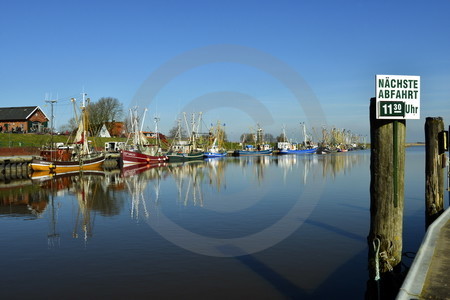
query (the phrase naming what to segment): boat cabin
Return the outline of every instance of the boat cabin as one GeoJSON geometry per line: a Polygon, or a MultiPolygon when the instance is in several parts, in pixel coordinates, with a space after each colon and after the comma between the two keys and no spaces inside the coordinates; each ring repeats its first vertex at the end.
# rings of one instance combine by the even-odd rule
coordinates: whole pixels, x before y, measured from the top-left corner
{"type": "Polygon", "coordinates": [[[297,144],[295,144],[288,142],[278,142],[277,144],[277,148],[280,150],[297,150],[297,144]]]}
{"type": "Polygon", "coordinates": [[[105,142],[105,152],[120,152],[120,150],[124,150],[126,148],[125,146],[125,142],[105,142]]]}

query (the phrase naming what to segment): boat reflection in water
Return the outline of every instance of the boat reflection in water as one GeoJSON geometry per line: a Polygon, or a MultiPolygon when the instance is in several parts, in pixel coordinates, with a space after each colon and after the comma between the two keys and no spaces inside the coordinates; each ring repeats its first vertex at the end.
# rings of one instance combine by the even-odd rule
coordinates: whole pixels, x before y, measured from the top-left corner
{"type": "Polygon", "coordinates": [[[159,185],[161,178],[163,175],[163,167],[167,167],[168,163],[152,163],[145,165],[135,165],[122,168],[121,173],[121,177],[127,190],[131,196],[131,210],[130,214],[133,219],[139,220],[140,217],[149,218],[151,214],[151,206],[157,206],[159,198],[159,185]],[[145,193],[150,183],[153,183],[154,196],[145,193]]]}
{"type": "Polygon", "coordinates": [[[118,197],[113,193],[114,189],[110,187],[117,182],[118,173],[104,171],[100,168],[92,170],[84,171],[58,172],[52,172],[44,171],[32,173],[31,180],[35,186],[40,188],[41,191],[46,191],[48,196],[47,201],[51,204],[49,214],[53,230],[48,237],[58,238],[59,243],[59,235],[56,231],[57,216],[60,208],[67,207],[70,201],[75,199],[75,206],[72,202],[72,221],[73,225],[72,234],[73,239],[81,236],[86,243],[93,234],[93,224],[97,213],[104,215],[111,216],[119,214],[124,202],[124,197],[118,197]]]}
{"type": "MultiPolygon", "coordinates": [[[[260,185],[269,180],[266,175],[275,176],[271,168],[279,168],[283,172],[278,175],[285,184],[293,177],[300,179],[303,185],[307,184],[307,177],[312,176],[335,177],[361,163],[365,156],[344,154],[335,154],[326,156],[308,155],[268,156],[213,158],[202,161],[194,161],[178,163],[156,163],[145,165],[130,166],[114,171],[105,171],[100,168],[94,170],[57,173],[45,171],[32,173],[31,178],[12,181],[7,184],[0,182],[0,215],[28,219],[40,218],[45,211],[56,215],[58,209],[64,204],[62,198],[75,198],[77,203],[74,221],[73,237],[78,238],[81,231],[85,240],[93,236],[92,221],[97,213],[107,216],[119,215],[128,202],[130,206],[130,217],[137,220],[141,217],[150,218],[152,209],[157,210],[160,204],[161,182],[174,181],[170,188],[176,191],[176,202],[186,207],[190,205],[204,207],[211,200],[214,206],[219,205],[219,199],[225,200],[229,184],[234,185],[236,176],[226,170],[231,168],[241,176],[260,185]],[[58,203],[53,203],[56,195],[58,203]],[[204,189],[208,189],[206,195],[204,189]]],[[[226,199],[227,203],[234,203],[236,199],[226,199]]]]}
{"type": "Polygon", "coordinates": [[[233,157],[178,163],[165,163],[130,167],[112,171],[99,170],[67,173],[35,173],[27,180],[6,184],[0,183],[0,211],[1,243],[9,246],[0,248],[0,255],[9,258],[0,262],[5,288],[2,295],[4,299],[25,298],[39,290],[38,298],[149,298],[190,298],[201,294],[208,298],[262,298],[347,299],[360,298],[365,289],[367,217],[369,211],[367,197],[369,155],[354,153],[339,153],[322,156],[304,155],[233,157]],[[346,278],[347,287],[343,286],[342,278],[346,278]]]}
{"type": "Polygon", "coordinates": [[[182,163],[176,164],[171,164],[169,169],[172,177],[175,182],[177,190],[177,196],[178,202],[185,206],[186,206],[190,203],[196,206],[203,207],[203,194],[201,185],[203,180],[205,177],[205,163],[202,161],[190,161],[182,163]]]}

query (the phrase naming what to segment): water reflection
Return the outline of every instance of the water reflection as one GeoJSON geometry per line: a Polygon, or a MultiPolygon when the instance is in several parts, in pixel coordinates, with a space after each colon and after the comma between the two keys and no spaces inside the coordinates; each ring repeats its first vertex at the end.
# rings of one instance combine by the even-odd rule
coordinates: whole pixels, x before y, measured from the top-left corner
{"type": "Polygon", "coordinates": [[[31,180],[27,179],[23,180],[12,180],[7,183],[0,182],[0,217],[14,217],[26,219],[35,219],[40,217],[47,207],[49,196],[48,191],[42,190],[38,187],[32,184],[31,180]]]}
{"type": "Polygon", "coordinates": [[[170,164],[169,170],[170,174],[174,180],[176,185],[178,198],[177,198],[178,202],[185,206],[186,206],[190,203],[195,206],[203,207],[203,194],[201,185],[205,177],[205,163],[202,161],[192,161],[189,162],[170,164]]]}
{"type": "Polygon", "coordinates": [[[162,167],[166,167],[168,163],[157,163],[141,166],[130,166],[122,169],[121,178],[125,185],[127,190],[131,196],[131,210],[130,214],[132,219],[139,220],[143,213],[144,218],[149,218],[150,214],[151,206],[158,207],[159,201],[160,181],[165,172],[162,172],[162,167]],[[153,183],[153,187],[154,195],[152,196],[147,193],[145,193],[150,183],[153,183]]]}
{"type": "Polygon", "coordinates": [[[56,229],[57,227],[59,209],[64,201],[71,197],[75,197],[77,205],[72,213],[73,221],[72,237],[77,238],[82,237],[86,243],[93,235],[93,229],[96,213],[105,216],[112,216],[120,214],[125,198],[114,193],[115,189],[109,187],[113,187],[117,181],[118,172],[106,172],[101,170],[93,171],[75,172],[59,173],[37,172],[32,174],[31,179],[34,187],[39,189],[41,195],[40,197],[50,204],[47,208],[51,226],[51,231],[48,235],[49,239],[55,240],[50,243],[54,245],[55,241],[59,243],[59,234],[56,229]]]}
{"type": "Polygon", "coordinates": [[[210,186],[214,186],[216,189],[219,193],[222,189],[226,188],[226,182],[225,173],[227,164],[225,159],[210,158],[205,160],[206,166],[209,170],[208,175],[208,183],[210,186]]]}
{"type": "Polygon", "coordinates": [[[113,216],[119,214],[124,201],[123,197],[118,197],[110,187],[116,185],[118,172],[108,172],[99,170],[97,171],[91,171],[58,173],[54,174],[43,172],[33,173],[31,178],[33,183],[38,186],[43,190],[49,191],[49,195],[53,194],[60,197],[68,195],[75,195],[82,210],[87,211],[92,210],[106,216],[113,216]]]}
{"type": "MultiPolygon", "coordinates": [[[[246,178],[255,178],[260,184],[265,182],[267,169],[271,166],[275,166],[283,170],[283,179],[285,183],[288,177],[294,175],[300,178],[302,183],[306,185],[308,176],[318,176],[334,178],[340,174],[345,173],[353,167],[362,163],[367,163],[369,156],[363,155],[336,154],[336,155],[298,155],[249,157],[218,159],[213,159],[175,164],[157,164],[138,167],[131,166],[121,170],[109,171],[72,172],[61,174],[52,174],[44,172],[33,173],[31,179],[20,179],[11,181],[7,183],[0,182],[0,215],[5,216],[29,218],[37,218],[45,211],[52,196],[77,195],[81,215],[88,216],[92,210],[105,216],[113,216],[119,214],[124,205],[125,197],[116,191],[129,191],[131,202],[131,218],[138,218],[141,210],[145,217],[149,217],[149,199],[153,198],[151,205],[155,205],[159,202],[160,184],[162,179],[172,178],[175,182],[178,197],[177,201],[184,205],[204,206],[206,200],[202,191],[203,186],[211,186],[218,194],[227,188],[227,182],[226,169],[231,166],[238,166],[246,178]],[[144,192],[148,189],[150,184],[155,196],[144,197],[144,192]]],[[[87,229],[86,221],[82,221],[87,229]]]]}
{"type": "Polygon", "coordinates": [[[310,169],[312,168],[316,171],[320,170],[323,177],[329,177],[333,178],[345,172],[362,163],[367,163],[370,158],[368,155],[361,155],[361,151],[354,155],[350,153],[337,153],[325,155],[309,155],[297,156],[293,155],[287,156],[280,156],[275,160],[281,168],[292,170],[292,167],[302,163],[306,169],[305,174],[308,174],[310,169]]]}
{"type": "MultiPolygon", "coordinates": [[[[72,264],[73,270],[66,271],[74,278],[82,274],[96,274],[90,278],[94,286],[105,285],[124,294],[131,289],[142,292],[143,297],[150,295],[160,298],[178,295],[173,283],[175,277],[178,285],[194,293],[192,287],[205,285],[212,297],[217,293],[213,287],[221,285],[215,279],[225,278],[243,291],[256,298],[268,291],[289,297],[329,298],[326,290],[336,290],[335,282],[348,275],[355,281],[360,277],[365,280],[366,260],[364,256],[366,227],[368,207],[362,200],[368,190],[360,180],[362,192],[354,193],[347,188],[358,180],[359,172],[366,172],[370,157],[362,152],[352,154],[272,156],[256,157],[233,157],[175,164],[174,163],[126,168],[121,170],[60,174],[40,174],[12,185],[0,184],[2,224],[19,218],[10,218],[12,209],[20,204],[27,214],[17,215],[34,221],[20,224],[23,231],[7,233],[22,241],[29,241],[29,235],[39,236],[30,247],[39,248],[43,236],[47,237],[50,246],[58,246],[60,263],[72,264]],[[74,255],[90,262],[80,267],[72,263],[74,255]],[[143,287],[136,283],[144,277],[152,281],[153,285],[143,287]],[[343,176],[351,173],[353,182],[342,180],[343,176]],[[316,196],[323,188],[325,197],[316,196]],[[150,226],[142,226],[143,219],[150,226]],[[80,251],[80,242],[85,248],[80,251]],[[206,276],[208,280],[198,282],[206,276]],[[181,269],[190,271],[177,272],[181,269]]],[[[230,298],[240,293],[229,289],[223,296],[230,298]]],[[[41,261],[46,265],[52,265],[51,257],[56,251],[41,261]]],[[[19,269],[25,263],[18,258],[14,262],[19,269]]],[[[99,294],[92,290],[93,297],[99,294]]]]}

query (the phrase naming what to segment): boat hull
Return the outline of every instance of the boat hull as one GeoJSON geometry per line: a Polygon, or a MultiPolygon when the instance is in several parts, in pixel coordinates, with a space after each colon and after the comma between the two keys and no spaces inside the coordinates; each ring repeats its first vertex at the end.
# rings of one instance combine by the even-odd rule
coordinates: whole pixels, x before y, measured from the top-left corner
{"type": "Polygon", "coordinates": [[[168,161],[168,157],[163,155],[159,156],[155,156],[146,154],[144,153],[126,150],[122,150],[120,153],[120,161],[122,166],[138,165],[142,165],[158,163],[162,163],[168,161]]]}
{"type": "Polygon", "coordinates": [[[305,149],[297,150],[283,149],[279,151],[279,154],[283,155],[284,154],[302,154],[315,153],[317,150],[317,148],[314,148],[310,149],[305,149]]]}
{"type": "Polygon", "coordinates": [[[225,151],[223,152],[206,152],[204,153],[204,157],[208,158],[212,158],[223,157],[227,156],[228,153],[225,151]]]}
{"type": "Polygon", "coordinates": [[[33,171],[39,171],[62,172],[66,172],[84,170],[98,170],[102,165],[105,159],[105,155],[101,155],[94,158],[86,158],[79,161],[57,161],[37,159],[33,159],[30,166],[33,171]]]}
{"type": "Polygon", "coordinates": [[[237,156],[252,156],[267,155],[271,155],[273,151],[274,150],[235,150],[234,155],[237,156]]]}
{"type": "Polygon", "coordinates": [[[203,152],[199,152],[183,153],[173,152],[175,153],[167,153],[167,157],[169,158],[169,162],[181,162],[193,160],[201,160],[204,158],[204,154],[203,152]]]}

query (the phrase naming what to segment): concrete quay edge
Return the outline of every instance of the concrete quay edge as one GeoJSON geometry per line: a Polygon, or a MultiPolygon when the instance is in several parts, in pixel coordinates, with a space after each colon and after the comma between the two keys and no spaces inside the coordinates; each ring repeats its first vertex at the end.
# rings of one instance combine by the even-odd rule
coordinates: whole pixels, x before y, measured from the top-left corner
{"type": "Polygon", "coordinates": [[[450,210],[448,207],[429,227],[415,258],[398,294],[396,299],[400,300],[421,299],[421,296],[426,278],[432,261],[436,245],[439,238],[440,231],[447,223],[450,219],[450,210]]]}

